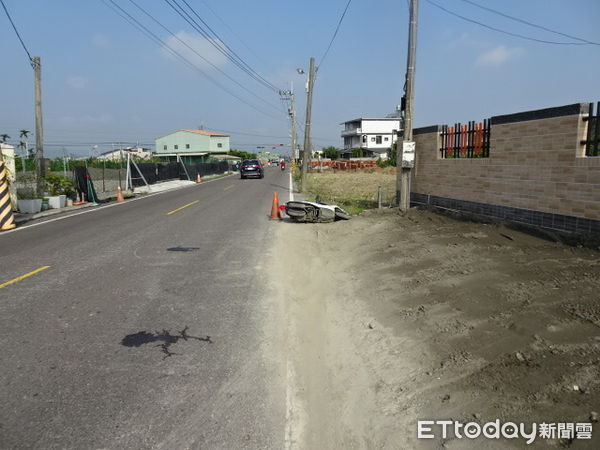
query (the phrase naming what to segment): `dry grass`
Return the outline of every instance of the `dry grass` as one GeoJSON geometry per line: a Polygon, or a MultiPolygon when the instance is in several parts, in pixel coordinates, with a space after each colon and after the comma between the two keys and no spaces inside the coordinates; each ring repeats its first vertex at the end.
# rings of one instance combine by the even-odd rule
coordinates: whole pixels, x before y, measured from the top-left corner
{"type": "Polygon", "coordinates": [[[357,214],[366,209],[377,208],[377,188],[381,185],[383,206],[387,207],[394,201],[396,173],[393,167],[382,169],[373,169],[366,171],[336,171],[335,173],[328,171],[321,173],[310,173],[308,179],[308,190],[313,199],[327,203],[337,204],[351,214],[357,214]]]}

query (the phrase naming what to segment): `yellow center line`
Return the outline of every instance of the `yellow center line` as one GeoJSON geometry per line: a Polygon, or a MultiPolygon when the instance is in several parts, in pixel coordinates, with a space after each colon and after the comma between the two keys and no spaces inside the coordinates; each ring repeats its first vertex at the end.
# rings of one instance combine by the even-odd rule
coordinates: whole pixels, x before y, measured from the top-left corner
{"type": "Polygon", "coordinates": [[[225,186],[224,191],[225,191],[229,189],[234,187],[236,185],[231,185],[226,187],[225,186]]]}
{"type": "Polygon", "coordinates": [[[43,266],[33,271],[13,279],[2,284],[0,284],[0,288],[3,288],[10,285],[18,282],[26,278],[38,273],[51,267],[52,266],[43,266]]]}
{"type": "Polygon", "coordinates": [[[167,213],[166,214],[166,215],[170,215],[175,213],[185,208],[195,204],[199,202],[199,200],[196,200],[192,202],[175,209],[167,213]]]}

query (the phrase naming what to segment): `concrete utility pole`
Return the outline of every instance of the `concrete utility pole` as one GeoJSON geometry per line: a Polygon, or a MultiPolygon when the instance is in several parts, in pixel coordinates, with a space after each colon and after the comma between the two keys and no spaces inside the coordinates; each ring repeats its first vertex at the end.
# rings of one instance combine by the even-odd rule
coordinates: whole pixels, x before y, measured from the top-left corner
{"type": "Polygon", "coordinates": [[[312,101],[315,76],[315,58],[311,56],[310,61],[309,73],[307,87],[307,95],[306,114],[305,127],[302,169],[301,192],[306,192],[307,177],[309,162],[311,156],[312,146],[310,137],[311,125],[312,101]]]}
{"type": "Polygon", "coordinates": [[[36,165],[37,191],[38,198],[39,197],[43,196],[44,184],[43,179],[45,175],[45,165],[43,149],[43,130],[42,107],[41,84],[41,64],[40,57],[32,57],[32,64],[34,71],[35,110],[35,122],[36,144],[36,155],[35,159],[36,165]]]}
{"type": "Polygon", "coordinates": [[[291,151],[291,158],[296,161],[298,159],[297,150],[297,138],[296,121],[295,102],[295,98],[293,90],[293,84],[290,93],[291,93],[290,98],[290,109],[289,113],[292,124],[291,125],[291,142],[292,146],[291,151]]]}
{"type": "Polygon", "coordinates": [[[289,91],[279,91],[282,100],[290,101],[290,105],[288,108],[288,115],[291,121],[291,155],[292,160],[297,160],[298,157],[296,153],[297,141],[296,121],[295,102],[295,96],[293,90],[293,82],[289,91]]]}
{"type": "Polygon", "coordinates": [[[410,0],[410,19],[408,45],[407,66],[405,90],[405,103],[403,136],[399,130],[397,141],[397,164],[396,197],[401,212],[407,211],[410,205],[410,184],[411,168],[414,167],[414,148],[412,124],[413,116],[414,80],[416,61],[416,51],[418,8],[418,0],[410,0]],[[403,137],[402,144],[400,147],[400,137],[403,137]]]}

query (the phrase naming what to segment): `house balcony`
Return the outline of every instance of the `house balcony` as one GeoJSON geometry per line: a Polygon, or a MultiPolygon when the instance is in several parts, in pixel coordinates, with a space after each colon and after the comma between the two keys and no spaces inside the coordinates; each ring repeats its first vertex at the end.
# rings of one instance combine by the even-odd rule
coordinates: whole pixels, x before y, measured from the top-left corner
{"type": "Polygon", "coordinates": [[[351,136],[355,136],[363,133],[361,128],[353,128],[355,129],[343,130],[341,133],[341,137],[351,136]]]}

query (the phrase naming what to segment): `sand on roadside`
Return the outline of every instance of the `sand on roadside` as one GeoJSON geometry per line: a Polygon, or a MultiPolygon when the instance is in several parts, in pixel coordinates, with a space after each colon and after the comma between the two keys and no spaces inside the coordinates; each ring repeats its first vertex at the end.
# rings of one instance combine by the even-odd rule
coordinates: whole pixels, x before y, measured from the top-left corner
{"type": "Polygon", "coordinates": [[[528,447],[523,440],[447,439],[417,440],[417,419],[450,419],[483,423],[497,419],[515,422],[590,422],[592,412],[600,412],[600,252],[551,242],[500,226],[461,221],[426,211],[411,210],[404,217],[391,210],[381,213],[372,210],[350,220],[328,224],[283,223],[270,270],[277,283],[287,322],[288,392],[288,448],[547,448],[551,447],[600,448],[600,426],[595,422],[592,440],[538,439],[528,447]]]}

